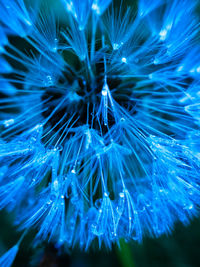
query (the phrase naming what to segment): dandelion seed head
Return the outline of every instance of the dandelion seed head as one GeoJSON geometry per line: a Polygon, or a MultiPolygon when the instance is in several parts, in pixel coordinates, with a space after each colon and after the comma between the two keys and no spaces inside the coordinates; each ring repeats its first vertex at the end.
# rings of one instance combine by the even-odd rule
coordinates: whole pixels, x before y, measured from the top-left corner
{"type": "Polygon", "coordinates": [[[200,102],[199,77],[199,47],[194,4],[190,0],[178,1],[149,1],[139,0],[137,8],[133,6],[129,7],[123,2],[118,7],[114,1],[96,0],[60,0],[67,19],[59,24],[58,14],[45,0],[41,6],[31,7],[21,0],[0,3],[0,9],[5,19],[7,14],[12,14],[9,21],[1,19],[0,32],[0,85],[1,100],[0,128],[0,209],[17,210],[16,223],[21,230],[35,228],[37,231],[35,239],[39,242],[45,240],[53,242],[59,248],[63,246],[72,248],[76,245],[85,250],[97,243],[100,248],[103,244],[109,249],[122,238],[141,242],[144,236],[158,237],[163,234],[170,233],[177,221],[187,224],[198,212],[200,200],[200,185],[198,177],[200,170],[199,141],[200,102]],[[13,43],[13,34],[17,41],[13,43]],[[22,47],[17,43],[22,41],[22,47]]]}

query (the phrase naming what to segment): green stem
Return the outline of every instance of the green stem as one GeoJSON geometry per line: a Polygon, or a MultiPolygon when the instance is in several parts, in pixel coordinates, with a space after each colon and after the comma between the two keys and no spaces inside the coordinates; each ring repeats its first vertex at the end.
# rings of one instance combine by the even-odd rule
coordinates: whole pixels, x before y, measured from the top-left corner
{"type": "Polygon", "coordinates": [[[117,255],[121,263],[122,267],[135,267],[134,261],[133,260],[133,256],[132,252],[130,248],[130,245],[123,240],[125,239],[120,239],[119,244],[120,242],[120,248],[117,248],[117,255]]]}

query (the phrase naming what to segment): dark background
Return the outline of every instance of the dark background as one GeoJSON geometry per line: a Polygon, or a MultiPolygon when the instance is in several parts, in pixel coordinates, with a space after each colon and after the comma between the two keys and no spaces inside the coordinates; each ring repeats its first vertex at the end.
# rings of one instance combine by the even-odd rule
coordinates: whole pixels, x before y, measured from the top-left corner
{"type": "MultiPolygon", "coordinates": [[[[59,253],[52,244],[44,243],[38,247],[34,248],[33,240],[34,232],[30,232],[23,240],[13,266],[16,267],[26,267],[30,266],[39,267],[103,267],[145,267],[149,266],[156,267],[195,267],[200,266],[200,219],[194,219],[189,226],[186,227],[178,223],[170,236],[163,236],[157,239],[147,238],[144,239],[142,245],[135,242],[127,243],[120,241],[121,249],[114,245],[111,251],[109,251],[103,248],[102,250],[95,249],[85,252],[77,248],[75,248],[69,251],[59,253]]],[[[1,219],[0,224],[0,234],[1,238],[0,245],[0,252],[2,253],[15,244],[21,235],[21,233],[17,233],[15,228],[11,224],[12,220],[11,215],[6,214],[3,210],[0,214],[1,219]]]]}

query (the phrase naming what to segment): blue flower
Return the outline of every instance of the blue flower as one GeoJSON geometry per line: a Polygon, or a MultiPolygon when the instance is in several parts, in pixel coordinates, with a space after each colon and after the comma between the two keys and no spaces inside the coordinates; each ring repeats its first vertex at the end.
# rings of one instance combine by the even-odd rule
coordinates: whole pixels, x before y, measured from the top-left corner
{"type": "MultiPolygon", "coordinates": [[[[37,228],[36,240],[44,240],[53,241],[57,247],[64,245],[68,247],[78,246],[86,250],[96,242],[110,248],[122,238],[141,242],[144,236],[156,237],[171,232],[177,220],[186,225],[194,216],[198,216],[200,197],[199,111],[200,107],[199,75],[200,71],[198,31],[199,21],[195,14],[196,1],[186,0],[147,1],[139,0],[137,6],[128,7],[123,1],[118,7],[116,1],[92,0],[60,0],[65,16],[61,23],[59,16],[47,0],[30,8],[22,0],[10,1],[0,3],[1,22],[0,29],[0,65],[1,69],[0,86],[1,100],[0,117],[0,208],[16,212],[16,222],[20,230],[37,228]]],[[[4,263],[11,253],[10,263],[14,258],[19,248],[14,247],[1,259],[4,263]]]]}

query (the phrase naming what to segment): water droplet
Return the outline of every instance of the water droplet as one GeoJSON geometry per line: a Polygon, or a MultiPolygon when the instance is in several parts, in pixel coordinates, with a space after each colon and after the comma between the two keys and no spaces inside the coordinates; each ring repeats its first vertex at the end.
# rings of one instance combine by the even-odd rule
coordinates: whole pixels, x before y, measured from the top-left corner
{"type": "Polygon", "coordinates": [[[71,173],[76,174],[76,173],[75,169],[72,169],[71,173]]]}
{"type": "Polygon", "coordinates": [[[108,192],[104,192],[104,196],[107,197],[109,196],[109,193],[108,192]]]}
{"type": "Polygon", "coordinates": [[[153,62],[155,65],[159,64],[159,59],[155,58],[153,62]]]}
{"type": "Polygon", "coordinates": [[[188,207],[189,210],[193,209],[193,205],[191,203],[188,207]]]}
{"type": "Polygon", "coordinates": [[[153,74],[149,74],[148,77],[149,75],[149,79],[153,79],[153,74]]]}
{"type": "Polygon", "coordinates": [[[4,126],[7,127],[12,126],[10,125],[14,124],[14,121],[16,120],[12,119],[8,119],[10,120],[5,120],[3,123],[4,126]]]}
{"type": "Polygon", "coordinates": [[[58,180],[55,180],[53,183],[53,188],[56,192],[58,189],[58,184],[59,186],[58,180]]]}
{"type": "Polygon", "coordinates": [[[92,9],[96,12],[97,15],[100,15],[100,9],[97,3],[93,3],[92,5],[92,9]]]}
{"type": "Polygon", "coordinates": [[[120,198],[124,198],[124,193],[122,192],[120,193],[119,194],[120,198]]]}
{"type": "Polygon", "coordinates": [[[107,96],[107,91],[104,87],[101,92],[103,96],[107,96]]]}
{"type": "Polygon", "coordinates": [[[159,34],[161,42],[162,41],[164,41],[166,39],[168,31],[166,29],[162,29],[164,30],[161,30],[159,34]]]}
{"type": "Polygon", "coordinates": [[[119,48],[119,44],[115,43],[113,45],[113,50],[118,50],[119,48]]]}
{"type": "Polygon", "coordinates": [[[123,57],[122,57],[121,61],[126,64],[127,62],[127,58],[123,57]]]}

